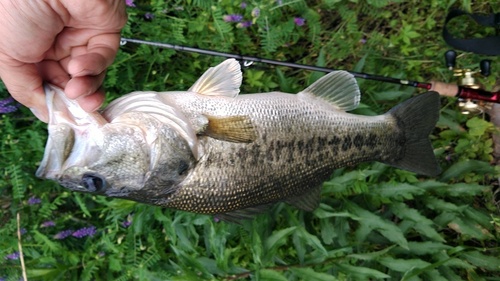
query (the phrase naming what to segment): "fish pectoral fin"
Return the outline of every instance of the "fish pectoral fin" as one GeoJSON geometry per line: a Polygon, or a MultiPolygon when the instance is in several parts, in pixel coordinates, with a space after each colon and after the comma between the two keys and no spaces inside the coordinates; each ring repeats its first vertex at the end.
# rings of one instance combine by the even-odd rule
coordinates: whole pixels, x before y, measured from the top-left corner
{"type": "Polygon", "coordinates": [[[198,93],[203,95],[216,96],[236,97],[239,94],[242,81],[242,74],[240,64],[234,59],[228,59],[214,67],[209,68],[195,83],[188,91],[198,93]]]}
{"type": "Polygon", "coordinates": [[[202,133],[203,134],[216,139],[232,142],[242,142],[247,143],[252,142],[256,139],[257,135],[255,128],[252,123],[248,116],[238,116],[222,117],[206,116],[208,120],[208,123],[205,129],[202,133]]]}
{"type": "Polygon", "coordinates": [[[289,198],[285,200],[285,202],[299,209],[310,212],[314,210],[318,207],[320,203],[321,197],[322,184],[321,184],[310,191],[301,195],[289,198]]]}
{"type": "Polygon", "coordinates": [[[348,72],[344,71],[334,71],[322,77],[304,90],[297,94],[299,97],[308,101],[315,103],[319,101],[322,103],[326,102],[339,110],[347,111],[352,110],[358,107],[360,100],[360,91],[354,76],[348,72]]]}
{"type": "Polygon", "coordinates": [[[251,207],[239,210],[236,210],[225,213],[215,215],[215,218],[223,221],[235,223],[240,224],[241,220],[244,220],[253,219],[255,215],[257,215],[267,211],[268,210],[275,204],[273,203],[268,203],[270,204],[265,204],[251,207]]]}

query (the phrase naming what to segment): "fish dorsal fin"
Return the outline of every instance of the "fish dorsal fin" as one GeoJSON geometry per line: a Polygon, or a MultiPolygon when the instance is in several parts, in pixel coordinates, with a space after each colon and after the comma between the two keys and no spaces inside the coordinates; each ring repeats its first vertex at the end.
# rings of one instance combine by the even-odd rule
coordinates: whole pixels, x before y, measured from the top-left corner
{"type": "Polygon", "coordinates": [[[360,97],[360,91],[356,81],[353,75],[345,71],[334,71],[319,79],[307,88],[299,93],[299,97],[316,103],[318,101],[323,102],[327,102],[339,110],[348,111],[355,109],[359,105],[360,97]]]}
{"type": "Polygon", "coordinates": [[[286,199],[285,202],[289,204],[294,206],[299,209],[310,212],[314,210],[319,206],[321,197],[322,185],[323,184],[321,184],[304,194],[286,199]]]}
{"type": "Polygon", "coordinates": [[[254,141],[257,137],[255,128],[252,123],[248,116],[234,116],[224,117],[204,116],[208,119],[208,123],[205,129],[202,133],[203,134],[216,139],[233,142],[241,142],[248,143],[254,141]]]}
{"type": "Polygon", "coordinates": [[[214,67],[209,68],[194,84],[188,91],[198,93],[203,95],[216,96],[236,97],[239,94],[242,81],[242,74],[240,64],[234,59],[228,59],[214,67]]]}

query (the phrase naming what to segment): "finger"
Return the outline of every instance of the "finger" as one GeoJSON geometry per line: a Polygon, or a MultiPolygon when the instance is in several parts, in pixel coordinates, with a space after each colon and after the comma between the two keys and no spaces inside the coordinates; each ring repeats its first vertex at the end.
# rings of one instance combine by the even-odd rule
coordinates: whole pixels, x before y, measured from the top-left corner
{"type": "Polygon", "coordinates": [[[45,122],[48,122],[48,116],[42,79],[39,74],[36,65],[23,63],[9,59],[5,59],[0,65],[0,76],[12,97],[22,104],[30,108],[37,118],[45,122]]]}
{"type": "Polygon", "coordinates": [[[113,63],[115,57],[119,47],[120,38],[120,34],[114,33],[104,33],[106,34],[101,34],[90,37],[86,43],[77,47],[72,47],[71,54],[72,58],[68,65],[68,73],[74,76],[96,75],[102,72],[113,63]]]}
{"type": "MultiPolygon", "coordinates": [[[[66,96],[71,99],[78,99],[83,108],[87,111],[93,111],[97,109],[102,103],[103,99],[96,99],[95,97],[92,99],[86,99],[85,97],[92,95],[97,92],[100,88],[103,82],[105,76],[105,72],[95,76],[89,76],[75,77],[70,79],[66,85],[65,90],[66,96]],[[85,104],[87,100],[90,101],[88,105],[85,104]],[[100,103],[96,103],[96,101],[100,101],[100,103]]],[[[103,91],[100,92],[104,93],[103,91]]]]}
{"type": "Polygon", "coordinates": [[[44,81],[52,84],[57,86],[61,88],[65,88],[68,81],[69,81],[70,77],[60,62],[50,60],[46,61],[43,61],[37,64],[38,70],[43,80],[44,81]]]}
{"type": "Polygon", "coordinates": [[[82,108],[83,109],[87,112],[92,112],[97,110],[102,104],[104,102],[105,96],[104,90],[101,88],[94,93],[86,96],[84,96],[78,99],[78,102],[82,108]]]}
{"type": "Polygon", "coordinates": [[[90,76],[94,76],[99,74],[105,71],[108,66],[107,59],[99,53],[86,53],[81,55],[74,57],[69,61],[68,66],[68,73],[73,77],[90,76]]]}

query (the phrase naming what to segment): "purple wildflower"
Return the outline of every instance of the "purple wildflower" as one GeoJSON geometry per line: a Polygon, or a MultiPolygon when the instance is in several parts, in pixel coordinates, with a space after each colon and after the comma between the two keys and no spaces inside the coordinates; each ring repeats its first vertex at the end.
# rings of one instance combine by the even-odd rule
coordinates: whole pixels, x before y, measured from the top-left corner
{"type": "Polygon", "coordinates": [[[26,228],[21,228],[20,230],[20,234],[23,235],[26,233],[27,233],[27,232],[26,228]]]}
{"type": "Polygon", "coordinates": [[[121,225],[125,228],[128,228],[132,223],[132,221],[130,220],[125,220],[127,221],[123,221],[121,225]]]}
{"type": "Polygon", "coordinates": [[[43,228],[49,227],[51,227],[55,226],[55,222],[53,221],[46,221],[44,222],[39,226],[43,228]]]}
{"type": "Polygon", "coordinates": [[[240,5],[241,10],[242,9],[245,9],[247,7],[247,3],[246,2],[242,2],[240,5]]]}
{"type": "Polygon", "coordinates": [[[91,226],[89,227],[85,227],[80,229],[73,232],[72,236],[78,238],[82,238],[88,236],[92,237],[96,232],[96,230],[95,226],[91,226]]]}
{"type": "Polygon", "coordinates": [[[240,22],[243,18],[243,16],[239,14],[228,14],[230,15],[225,15],[223,16],[223,20],[226,22],[240,22]]]}
{"type": "Polygon", "coordinates": [[[13,252],[13,253],[6,256],[5,257],[6,260],[18,260],[20,257],[20,255],[18,251],[17,251],[13,252]]]}
{"type": "Polygon", "coordinates": [[[65,239],[66,238],[72,235],[73,234],[73,230],[64,230],[62,231],[61,231],[56,234],[55,234],[53,238],[59,240],[65,239]]]}
{"type": "Polygon", "coordinates": [[[11,104],[15,101],[14,100],[12,97],[8,97],[8,98],[1,100],[0,101],[0,114],[4,114],[13,112],[17,110],[18,109],[18,105],[16,104],[11,104]]]}
{"type": "Polygon", "coordinates": [[[135,3],[134,5],[134,0],[125,0],[126,6],[132,7],[136,7],[135,3]]]}
{"type": "Polygon", "coordinates": [[[260,9],[258,8],[254,8],[251,13],[252,17],[259,17],[260,13],[260,9]]]}
{"type": "Polygon", "coordinates": [[[144,18],[147,20],[151,20],[155,18],[153,17],[155,17],[153,13],[148,12],[144,14],[144,18]]]}
{"type": "Polygon", "coordinates": [[[251,26],[253,24],[252,21],[244,21],[239,23],[235,26],[238,28],[247,28],[251,26]]]}
{"type": "Polygon", "coordinates": [[[305,24],[305,20],[304,18],[296,17],[294,19],[294,23],[298,26],[303,26],[305,24]]]}
{"type": "Polygon", "coordinates": [[[35,197],[30,197],[28,200],[28,204],[31,205],[39,204],[43,201],[39,198],[35,197]]]}

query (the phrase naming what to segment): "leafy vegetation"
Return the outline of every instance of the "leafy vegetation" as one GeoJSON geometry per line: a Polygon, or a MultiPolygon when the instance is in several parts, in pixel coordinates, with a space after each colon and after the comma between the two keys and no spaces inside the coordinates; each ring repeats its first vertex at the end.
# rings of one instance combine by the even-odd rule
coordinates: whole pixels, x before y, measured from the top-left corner
{"type": "MultiPolygon", "coordinates": [[[[214,221],[212,217],[161,208],[123,200],[92,196],[70,192],[52,182],[35,178],[34,173],[42,157],[46,135],[46,125],[36,120],[26,108],[0,116],[0,238],[0,280],[19,280],[22,274],[17,233],[19,224],[26,272],[30,280],[420,280],[500,280],[500,214],[494,192],[497,187],[498,168],[492,165],[494,127],[485,115],[469,116],[460,114],[454,99],[442,98],[441,118],[432,139],[443,173],[435,178],[427,178],[378,163],[370,163],[334,171],[331,180],[324,184],[321,207],[310,214],[280,203],[270,211],[240,225],[214,221]]],[[[455,7],[477,12],[500,12],[491,1],[448,1],[331,0],[257,0],[244,2],[231,0],[191,0],[185,1],[137,0],[128,8],[129,20],[122,36],[268,58],[424,81],[432,80],[455,81],[444,65],[443,55],[447,48],[439,35],[448,9],[455,7]],[[241,15],[241,21],[235,21],[234,15],[241,15]]],[[[208,67],[220,62],[220,58],[128,43],[121,48],[105,82],[109,100],[134,90],[186,90],[208,67]]],[[[244,70],[243,92],[281,91],[297,92],[323,74],[257,64],[244,70]]],[[[363,94],[358,114],[379,114],[419,91],[413,88],[372,81],[358,80],[363,94]]],[[[481,56],[463,53],[458,60],[460,66],[477,67],[481,56]]],[[[486,89],[491,90],[498,76],[480,79],[486,89]]],[[[492,57],[494,73],[500,68],[500,59],[492,57]]],[[[455,22],[459,32],[464,21],[455,22]]],[[[8,96],[2,87],[2,98],[8,96]]]]}

